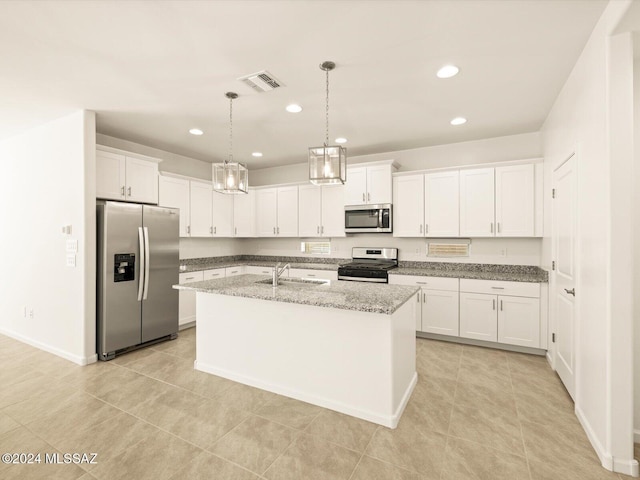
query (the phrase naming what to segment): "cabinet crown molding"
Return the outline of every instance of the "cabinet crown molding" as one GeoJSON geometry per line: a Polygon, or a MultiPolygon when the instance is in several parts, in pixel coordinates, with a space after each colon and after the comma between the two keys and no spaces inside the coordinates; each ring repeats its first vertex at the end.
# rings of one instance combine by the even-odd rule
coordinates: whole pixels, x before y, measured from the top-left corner
{"type": "Polygon", "coordinates": [[[503,161],[497,162],[475,164],[444,167],[440,167],[429,169],[411,170],[391,173],[394,177],[399,176],[406,176],[420,174],[424,174],[441,172],[454,171],[471,170],[483,168],[490,168],[528,164],[534,164],[543,163],[544,159],[540,156],[535,158],[503,161]]]}
{"type": "Polygon", "coordinates": [[[118,154],[133,158],[160,163],[163,161],[162,159],[141,154],[120,149],[103,145],[96,144],[96,150],[118,154]]]}

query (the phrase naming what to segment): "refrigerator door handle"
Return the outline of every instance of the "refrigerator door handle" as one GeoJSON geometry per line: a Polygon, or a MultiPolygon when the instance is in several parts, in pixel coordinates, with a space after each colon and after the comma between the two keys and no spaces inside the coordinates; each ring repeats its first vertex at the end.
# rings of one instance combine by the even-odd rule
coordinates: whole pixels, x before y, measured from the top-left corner
{"type": "Polygon", "coordinates": [[[150,265],[150,260],[149,255],[150,251],[149,246],[149,235],[148,228],[144,226],[144,253],[145,251],[144,267],[145,271],[144,276],[144,287],[143,300],[147,299],[149,287],[150,265]]]}
{"type": "Polygon", "coordinates": [[[144,235],[142,227],[138,227],[139,253],[139,278],[138,293],[137,300],[141,301],[143,297],[144,273],[144,266],[145,262],[144,253],[144,235]]]}

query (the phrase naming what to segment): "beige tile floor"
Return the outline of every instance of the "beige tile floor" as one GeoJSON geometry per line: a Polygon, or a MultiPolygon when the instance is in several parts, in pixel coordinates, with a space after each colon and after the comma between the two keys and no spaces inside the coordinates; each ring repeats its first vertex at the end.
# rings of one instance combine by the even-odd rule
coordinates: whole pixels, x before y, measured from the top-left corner
{"type": "Polygon", "coordinates": [[[602,469],[572,411],[572,402],[543,358],[481,348],[417,339],[418,384],[397,429],[391,430],[358,419],[193,370],[195,354],[195,329],[183,331],[178,339],[119,357],[110,362],[81,367],[0,335],[0,452],[97,453],[97,464],[69,465],[0,465],[1,479],[123,479],[316,480],[463,480],[467,479],[508,480],[627,479],[602,469]]]}

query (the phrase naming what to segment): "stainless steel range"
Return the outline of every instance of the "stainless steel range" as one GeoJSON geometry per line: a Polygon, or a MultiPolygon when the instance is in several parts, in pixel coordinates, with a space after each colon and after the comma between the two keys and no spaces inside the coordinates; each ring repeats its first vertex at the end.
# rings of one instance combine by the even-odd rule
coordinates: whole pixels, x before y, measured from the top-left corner
{"type": "Polygon", "coordinates": [[[388,271],[398,266],[398,248],[374,248],[354,247],[352,250],[352,262],[339,267],[338,272],[338,280],[344,280],[383,283],[388,283],[388,271]]]}

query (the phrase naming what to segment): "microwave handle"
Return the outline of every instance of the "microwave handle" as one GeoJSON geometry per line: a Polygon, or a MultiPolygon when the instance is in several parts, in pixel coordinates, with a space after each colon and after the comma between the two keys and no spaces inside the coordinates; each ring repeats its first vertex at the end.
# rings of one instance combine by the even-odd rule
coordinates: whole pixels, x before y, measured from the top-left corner
{"type": "Polygon", "coordinates": [[[383,225],[383,210],[381,207],[378,211],[378,225],[381,229],[383,225]]]}

